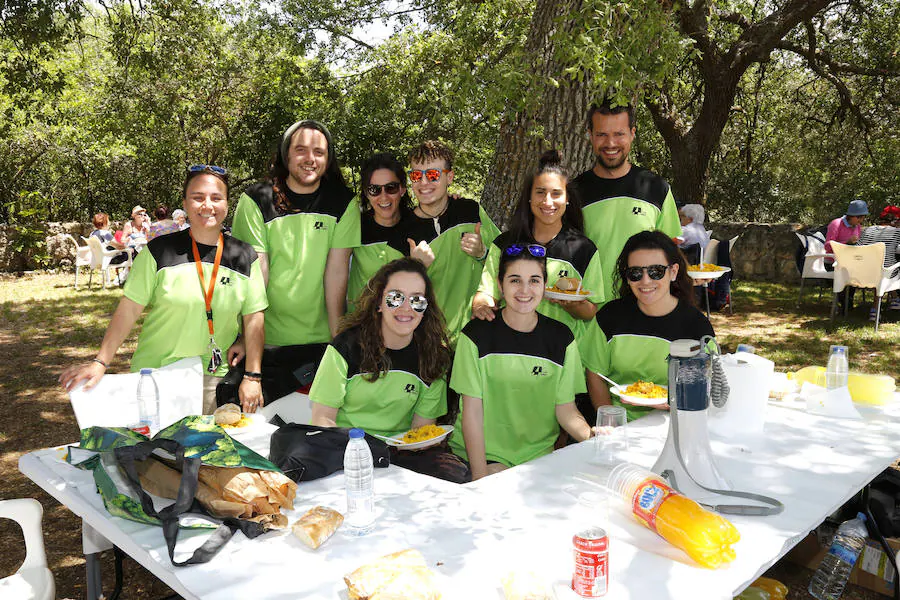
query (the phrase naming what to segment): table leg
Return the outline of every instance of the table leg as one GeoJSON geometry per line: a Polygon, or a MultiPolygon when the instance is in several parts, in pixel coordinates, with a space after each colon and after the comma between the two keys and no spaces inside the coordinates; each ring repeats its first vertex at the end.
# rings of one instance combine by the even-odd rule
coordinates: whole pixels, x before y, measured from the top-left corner
{"type": "Polygon", "coordinates": [[[102,594],[101,572],[99,559],[100,553],[85,554],[86,564],[87,586],[87,600],[99,600],[102,594]]]}

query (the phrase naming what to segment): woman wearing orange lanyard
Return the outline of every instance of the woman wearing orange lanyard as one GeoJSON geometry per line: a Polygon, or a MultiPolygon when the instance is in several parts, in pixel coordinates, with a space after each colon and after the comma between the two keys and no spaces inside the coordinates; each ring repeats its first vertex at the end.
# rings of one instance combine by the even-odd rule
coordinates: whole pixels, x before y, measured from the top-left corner
{"type": "Polygon", "coordinates": [[[260,368],[263,343],[263,310],[268,306],[257,253],[246,243],[222,234],[221,227],[228,210],[228,174],[222,167],[195,164],[187,170],[184,186],[184,208],[191,224],[190,229],[153,239],[136,259],[124,289],[124,294],[108,327],[97,356],[89,362],[66,369],[58,380],[68,390],[82,380],[88,390],[100,380],[145,307],[149,305],[132,359],[131,371],[161,367],[186,357],[202,356],[208,371],[204,379],[203,412],[209,414],[216,408],[215,387],[228,368],[224,358],[233,365],[246,356],[246,372],[238,392],[244,412],[254,412],[262,403],[260,368]]]}

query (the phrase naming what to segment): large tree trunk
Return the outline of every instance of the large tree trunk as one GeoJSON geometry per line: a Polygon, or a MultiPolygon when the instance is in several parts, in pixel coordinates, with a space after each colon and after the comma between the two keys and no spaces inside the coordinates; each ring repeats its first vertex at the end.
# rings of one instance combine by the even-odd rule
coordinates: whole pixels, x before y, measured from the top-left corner
{"type": "Polygon", "coordinates": [[[532,84],[526,92],[527,108],[503,119],[493,159],[483,191],[482,204],[499,228],[505,229],[516,206],[524,178],[535,168],[540,154],[547,149],[556,148],[562,153],[565,166],[575,175],[590,164],[591,152],[585,131],[585,118],[590,102],[585,81],[565,80],[559,78],[564,69],[554,58],[553,40],[561,17],[581,11],[582,0],[538,0],[526,44],[526,52],[534,64],[532,84]],[[558,87],[549,83],[551,77],[558,81],[558,87]]]}

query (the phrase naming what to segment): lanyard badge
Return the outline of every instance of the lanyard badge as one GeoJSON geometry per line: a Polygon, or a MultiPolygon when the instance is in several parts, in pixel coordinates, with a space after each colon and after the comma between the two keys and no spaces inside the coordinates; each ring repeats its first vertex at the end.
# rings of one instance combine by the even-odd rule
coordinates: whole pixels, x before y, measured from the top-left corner
{"type": "Polygon", "coordinates": [[[222,353],[215,340],[214,335],[213,313],[211,304],[220,263],[223,251],[224,241],[223,236],[220,232],[217,242],[215,257],[209,285],[207,289],[204,279],[201,259],[196,241],[191,233],[192,251],[205,304],[207,321],[210,338],[207,350],[210,354],[210,359],[206,370],[212,375],[222,365],[222,353]]]}

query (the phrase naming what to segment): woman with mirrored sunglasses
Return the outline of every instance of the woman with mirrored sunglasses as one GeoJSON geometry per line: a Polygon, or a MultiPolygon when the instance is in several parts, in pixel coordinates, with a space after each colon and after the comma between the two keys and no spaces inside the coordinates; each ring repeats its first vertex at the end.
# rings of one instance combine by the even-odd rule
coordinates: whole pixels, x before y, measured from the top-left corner
{"type": "MultiPolygon", "coordinates": [[[[667,386],[667,361],[670,342],[677,339],[700,339],[705,335],[714,336],[714,331],[706,316],[694,306],[695,297],[684,257],[670,238],[659,231],[645,231],[634,235],[627,242],[617,262],[614,279],[619,285],[619,297],[603,306],[581,340],[580,348],[587,371],[589,393],[594,407],[613,403],[625,406],[630,421],[650,413],[654,409],[624,404],[617,398],[611,398],[607,385],[596,373],[601,373],[624,386],[640,380],[649,381],[662,386],[667,386]]],[[[656,408],[665,408],[667,404],[662,403],[656,408]]]]}
{"type": "Polygon", "coordinates": [[[546,278],[546,250],[538,244],[514,244],[504,249],[498,263],[498,286],[505,304],[494,320],[472,320],[463,329],[458,341],[451,378],[451,387],[461,395],[462,410],[457,419],[450,443],[451,451],[470,463],[473,481],[552,452],[562,426],[574,440],[581,441],[591,436],[591,428],[575,406],[574,395],[585,390],[583,370],[574,334],[567,326],[536,311],[543,295],[546,278]]]}
{"type": "MultiPolygon", "coordinates": [[[[329,345],[320,364],[310,392],[313,425],[363,428],[367,433],[393,437],[401,436],[409,429],[435,423],[447,410],[445,377],[450,365],[450,349],[442,314],[435,302],[433,288],[422,262],[406,256],[382,266],[370,280],[359,299],[356,311],[345,316],[341,323],[339,333],[329,345]]],[[[420,452],[392,452],[392,462],[416,471],[462,483],[468,479],[467,466],[448,452],[438,447],[420,452]]]]}
{"type": "Polygon", "coordinates": [[[502,249],[514,244],[539,244],[546,249],[548,278],[546,283],[550,288],[563,277],[574,283],[580,282],[582,289],[590,291],[591,295],[580,299],[561,301],[544,298],[538,306],[538,312],[564,323],[579,337],[598,309],[596,304],[604,295],[599,255],[594,244],[583,233],[583,220],[579,201],[571,192],[568,173],[562,165],[562,158],[558,151],[550,150],[541,156],[536,171],[529,176],[522,187],[521,195],[512,220],[511,228],[496,238],[491,246],[484,266],[480,285],[472,304],[473,317],[493,321],[497,308],[502,304],[498,284],[498,266],[502,249]]]}
{"type": "Polygon", "coordinates": [[[412,200],[407,193],[406,174],[402,164],[391,153],[378,153],[367,159],[361,167],[361,187],[358,202],[359,210],[354,212],[350,218],[359,220],[349,222],[356,237],[353,248],[347,288],[348,312],[353,312],[359,297],[369,280],[383,265],[407,255],[417,258],[427,266],[435,259],[426,241],[416,245],[408,237],[404,223],[413,210],[412,200]]]}

